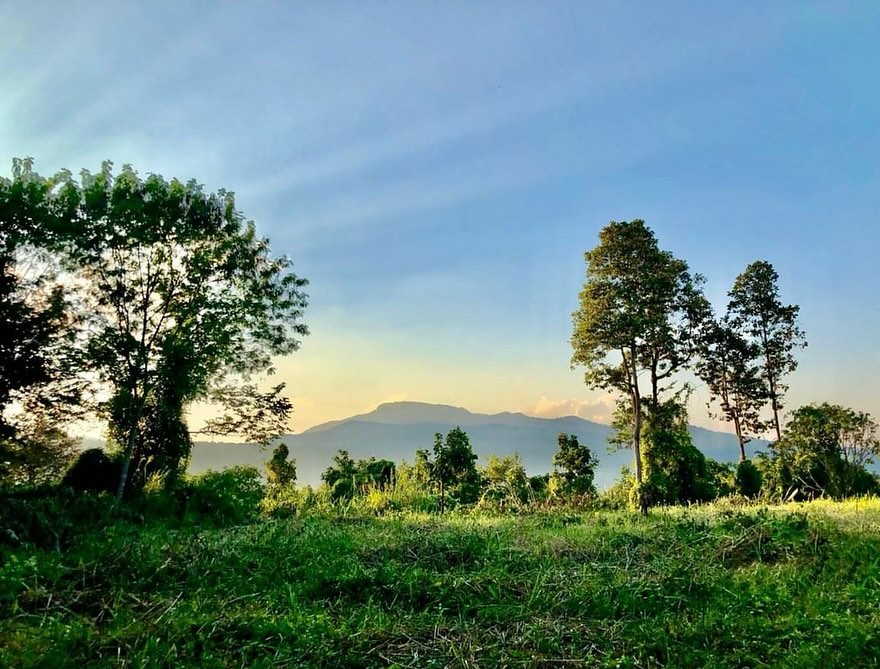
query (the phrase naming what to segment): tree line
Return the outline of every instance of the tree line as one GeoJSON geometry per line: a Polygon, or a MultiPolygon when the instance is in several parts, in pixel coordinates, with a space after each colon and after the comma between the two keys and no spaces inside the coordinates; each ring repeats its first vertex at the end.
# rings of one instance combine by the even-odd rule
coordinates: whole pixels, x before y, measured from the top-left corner
{"type": "Polygon", "coordinates": [[[651,504],[699,500],[705,496],[699,489],[711,464],[694,448],[689,435],[686,402],[691,388],[682,381],[682,372],[691,371],[709,388],[711,414],[731,423],[738,439],[740,464],[736,475],[746,493],[757,493],[764,477],[774,493],[786,498],[821,494],[842,495],[877,491],[877,480],[864,469],[879,452],[876,423],[868,414],[828,403],[796,409],[784,431],[781,418],[787,386],[786,377],[797,368],[796,351],[806,346],[805,334],[798,324],[799,306],[785,304],[779,295],[778,274],[767,260],[751,262],[733,283],[725,313],[716,314],[703,291],[705,277],[691,272],[687,262],[660,248],[655,234],[642,220],[612,222],[600,231],[598,245],[585,253],[586,277],[573,318],[572,366],[584,367],[586,386],[614,392],[618,398],[612,443],[632,447],[634,461],[635,501],[644,513],[651,504]],[[747,459],[745,444],[769,431],[775,438],[768,453],[759,458],[757,467],[747,459]]]}
{"type": "MultiPolygon", "coordinates": [[[[13,161],[12,178],[0,178],[0,484],[37,484],[60,479],[84,489],[105,490],[119,497],[142,490],[151,480],[171,490],[180,485],[196,435],[233,435],[267,446],[285,431],[292,406],[281,383],[265,390],[263,379],[272,372],[272,357],[293,353],[309,330],[303,322],[308,281],[294,273],[289,257],[273,255],[267,242],[237,208],[231,191],[206,192],[201,184],[140,175],[128,164],[118,172],[106,161],[98,172],[81,171],[77,179],[67,169],[43,178],[29,159],[13,161]],[[109,450],[86,451],[69,467],[78,449],[63,427],[70,421],[96,418],[106,422],[109,450]],[[212,404],[218,414],[195,432],[186,422],[187,409],[197,402],[212,404]]],[[[612,222],[600,232],[598,245],[585,254],[587,269],[578,310],[573,314],[572,365],[584,368],[586,384],[618,395],[610,446],[632,448],[633,467],[618,484],[636,507],[707,500],[731,492],[788,499],[821,495],[843,496],[879,490],[868,467],[879,452],[876,421],[868,414],[830,403],[800,407],[783,423],[788,376],[797,368],[796,354],[807,342],[798,322],[799,308],[781,300],[777,273],[768,261],[754,261],[734,280],[725,312],[717,315],[703,292],[705,279],[659,245],[653,231],[642,221],[612,222]],[[692,443],[688,429],[686,371],[708,387],[712,414],[730,422],[738,440],[740,462],[735,471],[706,457],[692,443]],[[774,438],[767,453],[749,461],[745,444],[769,432],[774,438]]],[[[344,500],[403,481],[437,495],[440,509],[485,498],[584,500],[594,496],[595,455],[573,435],[560,435],[552,474],[528,477],[517,455],[494,457],[480,470],[466,433],[458,427],[417,452],[412,466],[374,458],[357,462],[341,451],[322,478],[333,500],[344,500]]],[[[289,488],[296,479],[295,463],[280,449],[267,472],[270,489],[289,488]]]]}

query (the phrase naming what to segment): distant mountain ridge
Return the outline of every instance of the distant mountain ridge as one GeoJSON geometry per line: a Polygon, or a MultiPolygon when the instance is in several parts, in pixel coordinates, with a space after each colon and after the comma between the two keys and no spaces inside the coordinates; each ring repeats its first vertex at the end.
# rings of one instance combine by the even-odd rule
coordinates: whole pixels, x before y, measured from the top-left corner
{"type": "MultiPolygon", "coordinates": [[[[592,449],[599,460],[596,478],[597,487],[603,488],[614,482],[622,466],[631,466],[632,456],[629,450],[608,453],[606,440],[611,427],[574,416],[544,418],[509,412],[494,414],[475,413],[461,407],[406,401],[381,404],[371,412],[317,425],[299,434],[285,435],[282,439],[297,462],[298,478],[301,483],[316,485],[338,449],[347,450],[354,459],[374,457],[400,462],[405,459],[411,463],[416,449],[431,449],[435,432],[444,434],[457,425],[466,431],[481,462],[490,454],[504,455],[518,451],[529,474],[550,472],[558,433],[574,434],[592,449]]],[[[189,470],[194,473],[241,464],[262,467],[270,452],[251,445],[198,442],[195,446],[189,470]]],[[[724,461],[735,461],[739,454],[735,435],[692,426],[690,430],[695,445],[710,457],[724,461]]],[[[750,444],[751,452],[763,446],[764,442],[750,444]]]]}

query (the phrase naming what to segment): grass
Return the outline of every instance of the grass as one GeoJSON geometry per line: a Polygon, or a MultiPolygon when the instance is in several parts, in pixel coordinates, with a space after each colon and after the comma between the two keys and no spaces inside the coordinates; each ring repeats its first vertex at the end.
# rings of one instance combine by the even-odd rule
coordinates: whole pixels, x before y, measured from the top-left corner
{"type": "Polygon", "coordinates": [[[0,666],[19,667],[647,667],[880,667],[880,500],[823,502],[774,508],[709,506],[656,511],[646,518],[624,512],[545,513],[515,517],[406,515],[364,516],[313,515],[218,529],[121,522],[77,539],[65,552],[5,548],[0,569],[0,666]]]}

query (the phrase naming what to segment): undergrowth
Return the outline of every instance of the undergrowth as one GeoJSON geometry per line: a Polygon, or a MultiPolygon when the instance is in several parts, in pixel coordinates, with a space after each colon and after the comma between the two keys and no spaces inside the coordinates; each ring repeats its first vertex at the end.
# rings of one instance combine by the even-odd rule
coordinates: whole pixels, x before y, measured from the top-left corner
{"type": "Polygon", "coordinates": [[[118,515],[102,527],[68,536],[63,546],[0,548],[0,666],[19,667],[555,667],[865,667],[880,664],[880,503],[876,499],[841,503],[821,502],[770,509],[729,504],[653,511],[648,517],[613,511],[557,511],[509,516],[487,514],[329,513],[321,509],[273,520],[247,519],[245,524],[221,526],[118,515]]]}

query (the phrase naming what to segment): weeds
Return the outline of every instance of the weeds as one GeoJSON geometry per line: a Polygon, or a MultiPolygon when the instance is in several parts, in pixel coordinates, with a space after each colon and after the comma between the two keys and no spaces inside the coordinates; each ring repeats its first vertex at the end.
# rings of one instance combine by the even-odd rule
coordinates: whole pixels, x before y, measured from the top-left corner
{"type": "Polygon", "coordinates": [[[880,626],[880,502],[822,503],[770,509],[726,505],[660,510],[645,518],[626,512],[546,512],[509,516],[450,514],[445,517],[396,511],[376,516],[374,511],[349,507],[343,516],[314,505],[309,513],[229,527],[146,519],[115,518],[102,530],[77,534],[61,552],[33,545],[0,549],[0,666],[21,667],[245,667],[535,667],[574,666],[617,667],[870,666],[880,663],[876,631],[880,626]]]}

